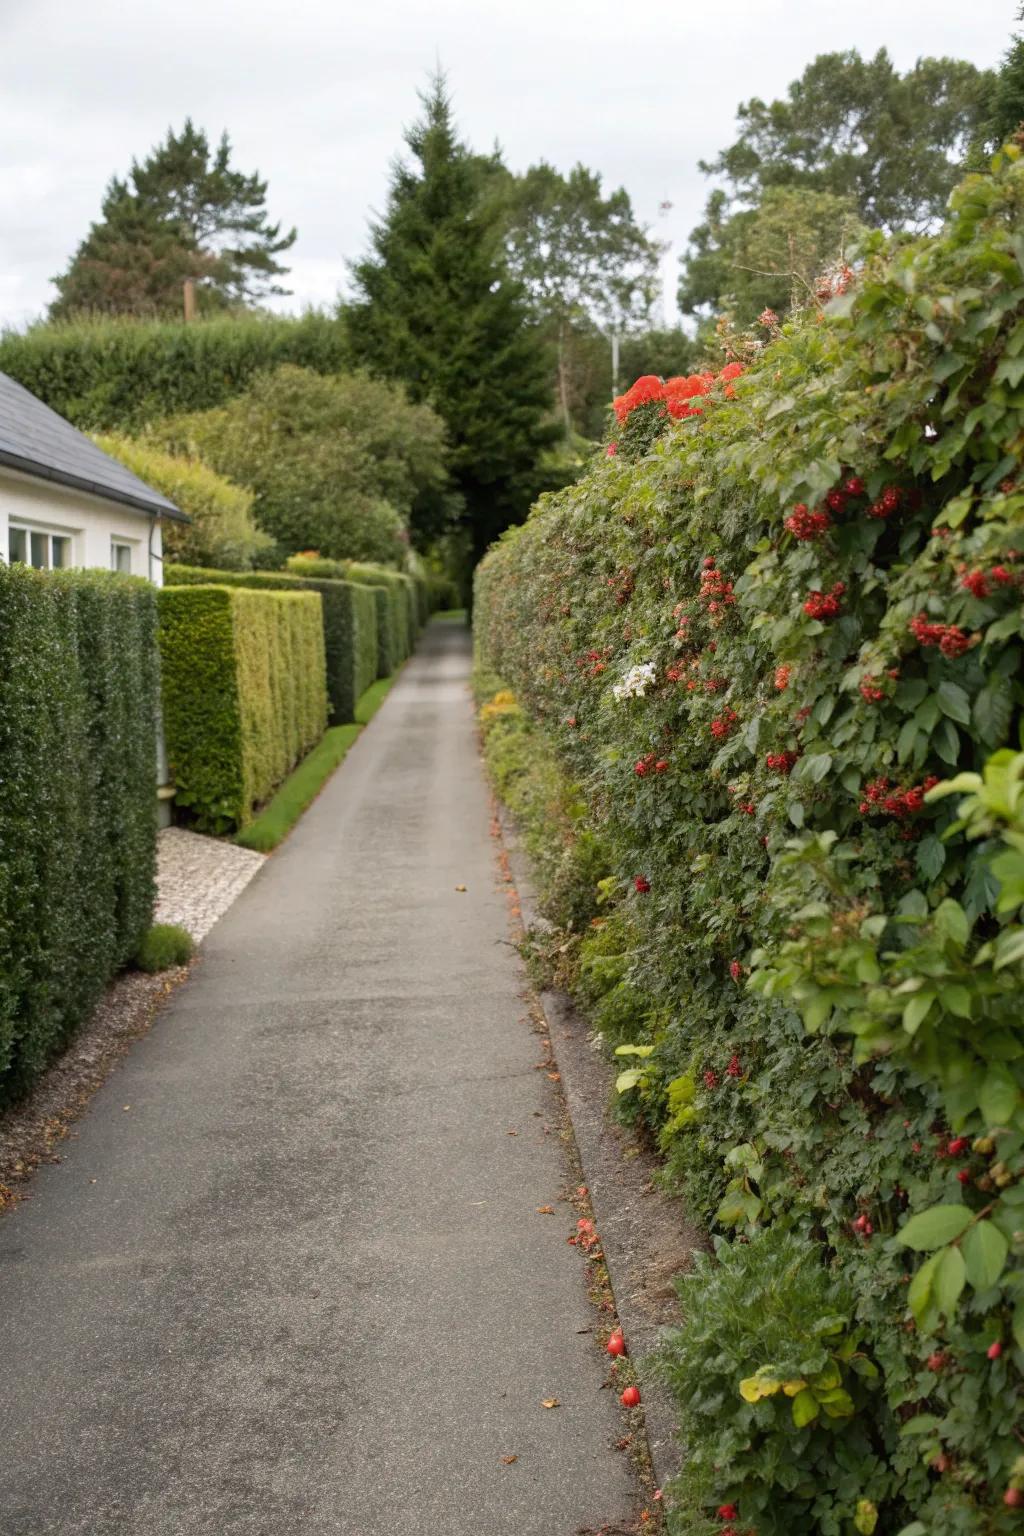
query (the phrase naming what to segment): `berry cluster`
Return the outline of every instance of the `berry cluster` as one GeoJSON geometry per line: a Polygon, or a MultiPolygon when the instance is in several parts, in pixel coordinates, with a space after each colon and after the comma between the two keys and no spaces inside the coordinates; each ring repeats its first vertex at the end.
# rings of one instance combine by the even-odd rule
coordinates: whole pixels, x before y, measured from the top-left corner
{"type": "MultiPolygon", "coordinates": [[[[859,685],[859,691],[866,702],[875,703],[883,701],[887,696],[884,686],[880,686],[879,681],[874,674],[869,673],[864,676],[859,685]]],[[[893,681],[897,681],[899,677],[899,671],[896,667],[888,670],[886,676],[893,681]]]]}
{"type": "Polygon", "coordinates": [[[910,631],[922,647],[938,647],[943,655],[949,658],[956,658],[963,654],[973,644],[973,638],[957,626],[931,622],[923,612],[911,620],[908,627],[910,631]]]}
{"type": "Polygon", "coordinates": [[[767,754],[765,761],[769,770],[785,775],[789,774],[798,759],[799,755],[796,751],[785,751],[781,753],[771,753],[767,754]]]}
{"type": "Polygon", "coordinates": [[[612,655],[612,647],[606,647],[603,651],[595,649],[589,650],[584,656],[576,658],[576,665],[578,669],[587,670],[589,676],[594,677],[598,676],[607,669],[607,659],[612,655]]]}
{"type": "Polygon", "coordinates": [[[784,664],[777,667],[774,677],[774,685],[777,691],[785,691],[788,685],[793,669],[791,665],[784,664]]]}
{"type": "Polygon", "coordinates": [[[636,761],[634,765],[634,772],[637,777],[644,778],[652,771],[657,774],[664,774],[670,766],[668,759],[658,759],[656,753],[652,751],[636,761]]]}
{"type": "Polygon", "coordinates": [[[864,788],[864,796],[859,805],[860,815],[880,814],[903,820],[923,809],[925,795],[939,780],[934,776],[927,777],[922,784],[904,789],[894,786],[885,775],[868,783],[864,788]]]}
{"type": "Polygon", "coordinates": [[[965,568],[961,570],[960,585],[978,599],[984,599],[990,596],[992,590],[990,583],[1000,586],[1011,584],[1015,579],[1013,573],[1000,564],[993,567],[990,572],[986,573],[980,569],[969,570],[965,568]]]}
{"type": "Polygon", "coordinates": [[[634,878],[634,886],[636,891],[640,894],[646,894],[650,892],[651,888],[650,882],[645,875],[639,875],[634,878]]]}
{"type": "Polygon", "coordinates": [[[831,519],[827,510],[810,511],[805,503],[797,503],[794,507],[791,515],[785,519],[784,526],[798,541],[811,541],[823,536],[831,525],[831,519]]]}
{"type": "Polygon", "coordinates": [[[886,520],[899,509],[904,500],[905,493],[895,486],[889,486],[884,489],[881,495],[868,509],[868,515],[874,519],[886,520]]]}
{"type": "Polygon", "coordinates": [[[619,571],[617,575],[606,579],[607,586],[614,590],[615,601],[618,606],[623,606],[633,594],[635,583],[634,573],[630,570],[624,569],[619,571]]]}
{"type": "Polygon", "coordinates": [[[710,726],[711,734],[717,739],[725,739],[732,733],[739,721],[739,716],[731,708],[727,707],[720,716],[713,719],[710,726]]]}
{"type": "Polygon", "coordinates": [[[727,580],[717,568],[713,557],[705,558],[698,597],[705,605],[709,614],[715,615],[724,607],[734,605],[736,600],[733,594],[733,583],[727,580]]]}
{"type": "Polygon", "coordinates": [[[844,582],[837,582],[828,594],[813,589],[803,605],[803,610],[811,619],[826,621],[838,617],[841,611],[841,600],[846,590],[844,582]]]}

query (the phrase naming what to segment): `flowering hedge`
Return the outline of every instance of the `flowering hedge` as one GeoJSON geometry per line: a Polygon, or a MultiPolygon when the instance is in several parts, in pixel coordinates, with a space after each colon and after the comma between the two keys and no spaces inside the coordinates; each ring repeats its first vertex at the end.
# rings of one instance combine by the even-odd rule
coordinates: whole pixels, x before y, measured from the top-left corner
{"type": "Polygon", "coordinates": [[[608,1044],[631,1059],[619,1082],[624,1109],[649,1127],[720,1250],[682,1282],[686,1319],[664,1363],[679,1393],[687,1452],[674,1518],[686,1532],[989,1533],[1017,1530],[1024,1493],[1019,1394],[1024,1358],[1024,761],[1022,737],[1024,342],[1024,164],[1009,147],[986,174],[962,183],[940,236],[868,244],[855,280],[821,310],[783,327],[674,410],[649,382],[619,402],[617,449],[505,538],[479,568],[475,614],[482,661],[512,687],[537,737],[586,797],[589,827],[610,852],[597,915],[576,939],[574,983],[608,1044]]]}

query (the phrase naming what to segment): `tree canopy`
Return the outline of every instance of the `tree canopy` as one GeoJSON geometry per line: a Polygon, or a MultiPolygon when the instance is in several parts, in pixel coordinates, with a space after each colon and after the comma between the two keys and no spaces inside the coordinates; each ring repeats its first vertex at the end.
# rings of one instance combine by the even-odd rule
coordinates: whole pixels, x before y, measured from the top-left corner
{"type": "Polygon", "coordinates": [[[217,309],[254,303],[272,294],[286,292],[274,281],[287,270],[276,260],[296,239],[296,230],[282,234],[280,224],[270,224],[266,209],[267,183],[257,175],[240,172],[231,165],[231,146],[226,132],[214,149],[204,132],[187,119],[180,134],[173,131],[142,162],[134,161],[127,179],[113,178],[105,191],[100,220],[94,223],[63,274],[54,279],[60,295],[49,311],[54,319],[81,312],[154,316],[181,314],[183,281],[194,280],[201,308],[217,309]]]}
{"type": "Polygon", "coordinates": [[[889,231],[925,228],[943,215],[947,199],[990,109],[995,75],[963,60],[925,57],[901,75],[884,49],[868,60],[854,50],[819,55],[789,87],[785,97],[768,103],[756,97],[739,105],[737,139],[710,162],[701,162],[702,171],[725,181],[710,197],[704,222],[694,232],[684,261],[678,301],[685,312],[719,308],[738,294],[742,305],[756,304],[748,271],[768,256],[767,266],[784,286],[794,275],[803,282],[810,261],[834,257],[856,223],[889,231]],[[794,247],[788,270],[777,272],[779,241],[794,247]]]}
{"type": "Polygon", "coordinates": [[[481,162],[457,136],[444,80],[438,76],[422,99],[425,115],[405,134],[412,161],[395,162],[385,216],[372,228],[370,252],[351,269],[357,296],[347,315],[354,354],[376,374],[404,380],[414,400],[430,400],[448,424],[451,472],[478,555],[508,525],[523,518],[541,482],[538,466],[541,452],[554,435],[545,347],[530,314],[522,286],[510,272],[502,247],[501,230],[482,192],[481,162]]]}

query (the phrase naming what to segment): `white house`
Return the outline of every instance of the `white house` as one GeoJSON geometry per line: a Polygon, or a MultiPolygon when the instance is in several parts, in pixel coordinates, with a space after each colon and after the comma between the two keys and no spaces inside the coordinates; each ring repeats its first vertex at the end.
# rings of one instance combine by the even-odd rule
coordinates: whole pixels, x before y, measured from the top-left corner
{"type": "Polygon", "coordinates": [[[6,374],[0,373],[0,558],[41,568],[98,567],[145,577],[162,585],[161,521],[165,519],[189,521],[182,512],[6,374]]]}

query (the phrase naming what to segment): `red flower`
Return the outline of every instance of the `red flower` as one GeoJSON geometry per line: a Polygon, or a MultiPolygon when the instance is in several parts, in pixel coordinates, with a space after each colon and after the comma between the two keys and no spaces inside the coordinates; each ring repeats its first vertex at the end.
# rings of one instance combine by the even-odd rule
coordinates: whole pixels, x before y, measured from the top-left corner
{"type": "Polygon", "coordinates": [[[859,685],[859,690],[862,696],[869,702],[881,702],[885,697],[885,690],[876,686],[874,675],[867,673],[859,685]]]}
{"type": "Polygon", "coordinates": [[[798,541],[812,541],[822,536],[832,524],[827,510],[822,509],[811,512],[804,503],[799,503],[794,506],[792,514],[785,519],[784,525],[798,541]]]}
{"type": "Polygon", "coordinates": [[[727,707],[721,716],[714,718],[710,725],[710,730],[715,739],[725,739],[730,735],[737,725],[739,717],[732,709],[727,707]]]}
{"type": "Polygon", "coordinates": [[[961,587],[968,591],[979,600],[983,600],[989,596],[989,588],[987,579],[983,570],[978,569],[970,571],[964,570],[961,576],[960,583],[961,587]]]}
{"type": "Polygon", "coordinates": [[[654,765],[656,773],[661,774],[667,772],[670,765],[668,760],[658,760],[654,765]]]}
{"type": "Polygon", "coordinates": [[[791,771],[798,758],[798,753],[790,751],[779,753],[769,753],[766,757],[766,766],[772,771],[788,775],[791,771]]]}
{"type": "Polygon", "coordinates": [[[741,963],[735,959],[731,961],[729,968],[730,974],[734,981],[738,981],[744,972],[741,963]]]}
{"type": "Polygon", "coordinates": [[[816,590],[812,590],[803,605],[803,611],[814,620],[828,621],[838,616],[841,611],[841,599],[845,591],[845,583],[839,582],[834,585],[830,592],[826,594],[816,590]]]}
{"type": "Polygon", "coordinates": [[[618,448],[617,441],[613,441],[608,444],[606,451],[607,457],[616,456],[618,448]]]}
{"type": "Polygon", "coordinates": [[[787,687],[793,670],[791,666],[785,664],[778,667],[775,672],[774,679],[774,685],[777,691],[784,691],[787,687]]]}
{"type": "Polygon", "coordinates": [[[638,875],[634,880],[634,886],[636,891],[641,894],[649,893],[651,889],[651,884],[645,875],[638,875]]]}
{"type": "Polygon", "coordinates": [[[777,328],[779,324],[778,316],[771,308],[766,307],[758,317],[758,324],[767,329],[777,328]]]}
{"type": "Polygon", "coordinates": [[[738,1519],[739,1515],[737,1506],[733,1503],[727,1503],[718,1507],[717,1514],[720,1519],[728,1521],[738,1519]]]}
{"type": "Polygon", "coordinates": [[[742,1076],[742,1068],[738,1054],[733,1054],[726,1069],[727,1075],[733,1078],[738,1078],[742,1076]]]}
{"type": "Polygon", "coordinates": [[[938,647],[944,656],[955,658],[962,654],[972,645],[972,637],[964,633],[958,626],[935,623],[928,620],[925,614],[921,613],[909,622],[908,628],[922,647],[938,647]]]}
{"type": "Polygon", "coordinates": [[[703,1075],[703,1080],[707,1089],[713,1089],[718,1086],[719,1079],[716,1072],[712,1069],[707,1069],[703,1075]]]}

